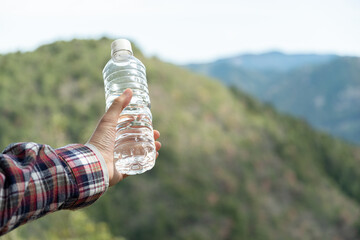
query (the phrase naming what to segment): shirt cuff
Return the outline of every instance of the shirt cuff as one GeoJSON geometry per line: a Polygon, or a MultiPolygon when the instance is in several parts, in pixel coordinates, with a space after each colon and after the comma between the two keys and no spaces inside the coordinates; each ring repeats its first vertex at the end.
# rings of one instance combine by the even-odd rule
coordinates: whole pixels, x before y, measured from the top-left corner
{"type": "Polygon", "coordinates": [[[69,198],[64,204],[62,208],[67,209],[75,209],[87,206],[96,201],[107,189],[106,179],[102,166],[101,161],[91,148],[81,144],[71,144],[55,150],[57,154],[69,167],[69,175],[74,177],[71,182],[75,185],[69,198]]]}
{"type": "Polygon", "coordinates": [[[85,146],[89,147],[95,154],[100,161],[103,172],[103,173],[105,180],[106,187],[110,186],[109,185],[109,174],[107,165],[103,156],[97,148],[93,145],[89,143],[86,143],[85,146]]]}

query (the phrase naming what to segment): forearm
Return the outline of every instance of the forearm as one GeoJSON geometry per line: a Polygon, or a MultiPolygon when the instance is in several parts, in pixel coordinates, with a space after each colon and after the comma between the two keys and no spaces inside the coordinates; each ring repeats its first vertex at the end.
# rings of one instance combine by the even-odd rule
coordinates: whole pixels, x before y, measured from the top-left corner
{"type": "Polygon", "coordinates": [[[19,143],[8,146],[0,156],[0,235],[1,235],[22,224],[40,217],[48,213],[61,209],[74,209],[86,206],[94,202],[106,191],[108,180],[101,163],[101,157],[88,147],[80,144],[69,145],[65,147],[54,150],[50,146],[31,143],[19,143]]]}

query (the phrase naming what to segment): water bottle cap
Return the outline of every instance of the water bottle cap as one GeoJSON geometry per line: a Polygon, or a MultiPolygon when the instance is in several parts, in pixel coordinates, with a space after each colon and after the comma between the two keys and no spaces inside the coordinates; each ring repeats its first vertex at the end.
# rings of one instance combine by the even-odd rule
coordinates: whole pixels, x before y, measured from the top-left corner
{"type": "Polygon", "coordinates": [[[126,50],[133,54],[133,53],[130,41],[129,41],[126,39],[118,39],[114,41],[113,41],[111,45],[111,55],[112,55],[116,52],[122,50],[126,50]]]}

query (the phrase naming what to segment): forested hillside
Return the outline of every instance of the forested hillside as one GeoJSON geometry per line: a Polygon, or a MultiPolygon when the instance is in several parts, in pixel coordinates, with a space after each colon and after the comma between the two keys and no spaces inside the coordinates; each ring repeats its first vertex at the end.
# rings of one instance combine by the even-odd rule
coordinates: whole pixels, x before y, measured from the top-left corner
{"type": "MultiPolygon", "coordinates": [[[[135,55],[143,61],[147,70],[155,129],[160,129],[162,146],[155,168],[145,174],[130,177],[111,189],[92,206],[80,211],[55,213],[21,227],[3,238],[5,239],[223,239],[360,239],[360,167],[360,149],[313,130],[304,122],[278,113],[270,107],[262,104],[238,90],[231,90],[216,81],[154,58],[146,58],[135,48],[135,55]]],[[[103,38],[99,40],[76,40],[45,45],[33,52],[8,54],[0,56],[0,145],[3,149],[9,142],[32,141],[49,144],[56,148],[72,142],[85,143],[90,136],[105,108],[103,83],[101,72],[110,55],[110,39],[103,38]]]]}

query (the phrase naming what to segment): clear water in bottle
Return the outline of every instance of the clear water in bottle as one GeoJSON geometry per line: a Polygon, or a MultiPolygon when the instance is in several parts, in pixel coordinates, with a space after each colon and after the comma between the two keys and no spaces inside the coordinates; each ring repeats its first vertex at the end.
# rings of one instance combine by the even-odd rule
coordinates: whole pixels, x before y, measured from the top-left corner
{"type": "Polygon", "coordinates": [[[146,77],[146,70],[144,65],[138,59],[133,56],[131,45],[129,41],[125,39],[118,39],[111,44],[111,58],[104,68],[103,73],[105,89],[106,105],[106,110],[110,107],[114,99],[121,95],[126,88],[131,88],[133,92],[133,96],[130,103],[122,112],[119,117],[117,128],[114,156],[116,162],[115,165],[117,170],[122,173],[130,175],[139,174],[151,169],[155,165],[156,151],[153,134],[152,119],[152,115],[150,109],[150,101],[148,87],[146,77]]]}

